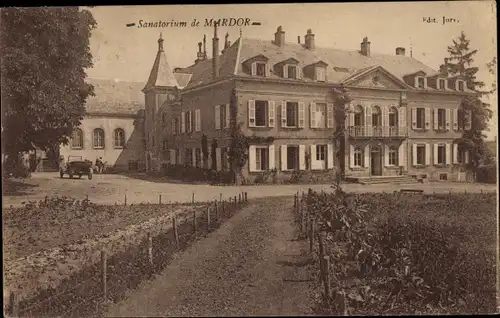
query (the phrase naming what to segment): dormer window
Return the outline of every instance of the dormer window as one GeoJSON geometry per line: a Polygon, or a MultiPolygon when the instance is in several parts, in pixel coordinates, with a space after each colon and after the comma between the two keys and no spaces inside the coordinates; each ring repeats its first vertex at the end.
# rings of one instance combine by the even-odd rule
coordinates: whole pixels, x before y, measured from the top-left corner
{"type": "Polygon", "coordinates": [[[255,62],[255,74],[251,74],[253,75],[265,77],[266,75],[266,63],[262,62],[255,62]]]}
{"type": "Polygon", "coordinates": [[[284,77],[290,79],[297,79],[297,66],[295,65],[285,65],[284,68],[284,77]]]}
{"type": "Polygon", "coordinates": [[[461,80],[459,81],[457,81],[458,91],[464,91],[465,86],[465,82],[461,80]]]}
{"type": "Polygon", "coordinates": [[[446,79],[438,79],[438,88],[441,90],[445,90],[446,88],[446,79]]]}
{"type": "Polygon", "coordinates": [[[315,72],[316,76],[316,80],[319,81],[323,82],[326,81],[326,68],[324,67],[316,67],[315,72]]]}
{"type": "Polygon", "coordinates": [[[416,78],[416,87],[419,88],[424,89],[426,85],[425,84],[425,79],[426,81],[425,77],[419,77],[421,76],[417,77],[416,78]]]}

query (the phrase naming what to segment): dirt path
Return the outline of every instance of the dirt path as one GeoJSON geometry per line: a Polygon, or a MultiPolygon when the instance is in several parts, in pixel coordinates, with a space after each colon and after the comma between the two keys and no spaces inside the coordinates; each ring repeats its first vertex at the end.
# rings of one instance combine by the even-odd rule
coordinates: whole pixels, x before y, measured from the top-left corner
{"type": "Polygon", "coordinates": [[[312,283],[304,266],[298,266],[306,260],[302,255],[307,249],[306,241],[296,241],[297,233],[290,210],[293,203],[293,198],[270,198],[268,199],[254,200],[251,204],[216,231],[209,234],[207,238],[198,241],[172,261],[165,271],[154,280],[145,283],[136,290],[129,293],[124,301],[109,306],[105,316],[220,316],[265,315],[312,315],[310,292],[312,283]]]}

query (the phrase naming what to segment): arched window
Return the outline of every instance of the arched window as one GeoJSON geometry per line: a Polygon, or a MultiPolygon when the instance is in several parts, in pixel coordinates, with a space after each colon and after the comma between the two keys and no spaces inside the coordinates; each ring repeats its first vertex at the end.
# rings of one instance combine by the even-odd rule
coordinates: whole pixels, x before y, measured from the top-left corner
{"type": "Polygon", "coordinates": [[[398,166],[398,151],[396,147],[392,146],[390,148],[389,146],[388,158],[388,162],[390,166],[398,166]]]}
{"type": "Polygon", "coordinates": [[[357,105],[354,110],[354,126],[364,126],[364,110],[362,106],[361,105],[357,105]]]}
{"type": "Polygon", "coordinates": [[[82,149],[83,147],[83,132],[81,129],[77,128],[75,129],[74,129],[72,133],[71,144],[71,148],[74,149],[82,149]]]}
{"type": "Polygon", "coordinates": [[[358,167],[362,167],[363,165],[363,152],[361,148],[358,147],[354,149],[354,166],[358,167]]]}
{"type": "Polygon", "coordinates": [[[104,137],[105,137],[103,129],[98,128],[93,130],[93,147],[96,149],[101,149],[105,147],[105,141],[104,137]]]}
{"type": "Polygon", "coordinates": [[[397,127],[398,125],[398,111],[396,107],[390,107],[388,112],[389,114],[389,126],[392,127],[397,127]]]}
{"type": "Polygon", "coordinates": [[[382,117],[381,114],[381,110],[379,106],[372,106],[372,126],[377,127],[377,126],[381,126],[381,121],[382,117]]]}
{"type": "Polygon", "coordinates": [[[119,128],[114,130],[114,147],[117,148],[123,148],[125,144],[125,134],[123,129],[119,128]]]}

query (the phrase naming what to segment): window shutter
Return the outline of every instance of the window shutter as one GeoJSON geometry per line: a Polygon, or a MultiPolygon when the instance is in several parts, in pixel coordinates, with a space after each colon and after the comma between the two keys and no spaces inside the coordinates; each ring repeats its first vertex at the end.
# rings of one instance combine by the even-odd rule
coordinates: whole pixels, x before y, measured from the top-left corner
{"type": "Polygon", "coordinates": [[[286,127],[287,125],[287,116],[286,101],[282,101],[281,106],[281,125],[282,127],[286,127]]]}
{"type": "Polygon", "coordinates": [[[316,104],[313,102],[311,102],[310,105],[310,128],[316,128],[316,104]]]}
{"type": "Polygon", "coordinates": [[[204,168],[204,161],[202,148],[200,148],[200,164],[201,168],[204,168]]]}
{"type": "Polygon", "coordinates": [[[257,65],[254,61],[254,63],[252,63],[251,68],[251,75],[254,76],[256,75],[257,71],[257,65]]]}
{"type": "Polygon", "coordinates": [[[268,149],[269,155],[269,164],[268,166],[270,170],[275,169],[276,165],[275,158],[275,146],[273,145],[269,145],[268,149]]]}
{"type": "Polygon", "coordinates": [[[270,76],[270,70],[267,64],[264,64],[265,70],[265,76],[268,77],[270,76]]]}
{"type": "Polygon", "coordinates": [[[301,79],[302,77],[302,67],[300,65],[296,65],[296,69],[297,79],[301,79]]]}
{"type": "Polygon", "coordinates": [[[438,109],[436,108],[434,108],[433,111],[434,126],[434,130],[438,130],[439,129],[438,114],[438,109]]]}
{"type": "Polygon", "coordinates": [[[333,103],[328,103],[327,106],[327,128],[334,128],[334,108],[333,103]]]}
{"type": "Polygon", "coordinates": [[[450,130],[451,126],[450,128],[451,115],[451,111],[450,109],[446,109],[446,111],[444,112],[446,112],[445,116],[446,116],[445,120],[446,130],[450,130]]]}
{"type": "Polygon", "coordinates": [[[332,145],[331,143],[327,145],[327,169],[333,169],[334,167],[334,163],[333,144],[332,145]]]}
{"type": "Polygon", "coordinates": [[[184,133],[186,130],[185,116],[185,112],[181,112],[181,133],[184,133]]]}
{"type": "Polygon", "coordinates": [[[453,164],[458,164],[458,144],[454,143],[453,146],[453,164]]]}
{"type": "Polygon", "coordinates": [[[174,149],[170,149],[170,164],[175,164],[175,151],[174,149]]]}
{"type": "Polygon", "coordinates": [[[194,124],[193,122],[194,120],[193,111],[190,111],[188,112],[189,116],[189,132],[193,132],[194,128],[194,124]]]}
{"type": "Polygon", "coordinates": [[[228,103],[224,106],[226,107],[225,120],[225,128],[229,128],[230,126],[230,121],[231,115],[230,104],[228,103]]]}
{"type": "Polygon", "coordinates": [[[271,127],[275,127],[275,102],[273,101],[269,101],[268,104],[269,105],[268,110],[268,126],[271,127]]]}
{"type": "Polygon", "coordinates": [[[465,159],[465,163],[468,164],[469,162],[469,150],[467,150],[469,149],[465,150],[464,154],[465,158],[463,159],[465,159]]]}
{"type": "Polygon", "coordinates": [[[306,169],[305,162],[305,145],[299,145],[299,168],[300,170],[304,170],[306,169]]]}
{"type": "Polygon", "coordinates": [[[248,159],[249,171],[251,172],[255,172],[256,170],[256,146],[254,145],[250,145],[249,148],[249,161],[248,159]]]}
{"type": "Polygon", "coordinates": [[[384,161],[385,166],[389,166],[389,147],[388,145],[384,145],[384,159],[385,163],[384,161]]]}
{"type": "Polygon", "coordinates": [[[344,105],[344,110],[345,120],[344,124],[345,128],[352,126],[351,121],[351,106],[349,105],[344,105]]]}
{"type": "Polygon", "coordinates": [[[313,144],[311,145],[310,146],[310,168],[311,170],[315,170],[317,169],[316,152],[316,146],[317,145],[313,144]]]}
{"type": "Polygon", "coordinates": [[[425,146],[425,165],[430,165],[430,144],[426,143],[425,146]]]}
{"type": "Polygon", "coordinates": [[[196,109],[195,112],[195,129],[197,132],[201,131],[201,111],[200,109],[196,109]]]}
{"type": "Polygon", "coordinates": [[[220,105],[215,105],[215,128],[216,130],[221,129],[220,123],[221,125],[220,118],[220,105]]]}
{"type": "Polygon", "coordinates": [[[406,145],[403,141],[399,147],[398,152],[398,160],[399,166],[404,167],[406,167],[406,145]]]}
{"type": "Polygon", "coordinates": [[[446,162],[444,162],[448,165],[452,164],[451,163],[451,145],[452,144],[448,143],[446,145],[446,152],[445,156],[446,158],[446,162]]]}
{"type": "Polygon", "coordinates": [[[412,107],[411,111],[412,117],[411,115],[412,125],[412,129],[416,129],[417,127],[417,108],[413,107],[412,107]]]}
{"type": "Polygon", "coordinates": [[[195,167],[196,167],[196,148],[192,148],[192,152],[191,150],[192,156],[192,166],[195,167]]]}
{"type": "Polygon", "coordinates": [[[366,126],[365,124],[367,131],[367,136],[372,136],[372,118],[371,107],[367,106],[366,108],[365,106],[365,114],[366,126]]]}
{"type": "Polygon", "coordinates": [[[349,156],[349,164],[350,168],[353,168],[354,166],[354,153],[355,149],[353,145],[348,146],[350,147],[349,156]]]}
{"type": "Polygon", "coordinates": [[[216,148],[216,169],[217,171],[221,171],[221,148],[216,148]]]}
{"type": "Polygon", "coordinates": [[[465,130],[471,130],[472,126],[472,115],[471,110],[465,110],[465,113],[464,111],[466,121],[464,127],[465,130]]]}
{"type": "Polygon", "coordinates": [[[298,105],[298,127],[300,128],[304,128],[305,124],[305,106],[304,102],[299,102],[298,105]]]}
{"type": "Polygon", "coordinates": [[[433,147],[433,159],[434,165],[437,165],[438,163],[438,144],[434,144],[433,147]]]}
{"type": "Polygon", "coordinates": [[[349,119],[349,126],[352,127],[354,126],[355,120],[354,107],[353,109],[352,104],[349,108],[349,115],[348,113],[349,119]]]}
{"type": "Polygon", "coordinates": [[[407,125],[406,120],[406,116],[407,108],[405,107],[400,107],[398,111],[398,121],[399,127],[401,131],[400,130],[400,134],[407,125]]]}
{"type": "Polygon", "coordinates": [[[286,64],[284,65],[283,66],[283,76],[284,78],[288,78],[288,69],[286,64]]]}
{"type": "Polygon", "coordinates": [[[255,127],[256,122],[255,119],[255,100],[249,100],[248,103],[248,117],[249,127],[255,127]]]}
{"type": "Polygon", "coordinates": [[[366,145],[364,149],[364,167],[370,167],[370,146],[368,145],[366,145]]]}
{"type": "Polygon", "coordinates": [[[389,107],[385,106],[383,107],[382,108],[382,123],[381,123],[383,127],[384,127],[388,126],[388,108],[389,107]]]}
{"type": "Polygon", "coordinates": [[[281,169],[282,171],[286,171],[287,169],[287,145],[281,145],[281,169]]]}
{"type": "Polygon", "coordinates": [[[417,164],[417,144],[413,144],[412,147],[412,160],[413,166],[416,166],[417,164]]]}
{"type": "Polygon", "coordinates": [[[458,129],[458,108],[457,110],[456,108],[452,110],[452,114],[453,114],[452,116],[453,130],[457,131],[458,129]]]}
{"type": "Polygon", "coordinates": [[[430,128],[430,108],[425,108],[425,127],[423,128],[428,129],[430,128]]]}

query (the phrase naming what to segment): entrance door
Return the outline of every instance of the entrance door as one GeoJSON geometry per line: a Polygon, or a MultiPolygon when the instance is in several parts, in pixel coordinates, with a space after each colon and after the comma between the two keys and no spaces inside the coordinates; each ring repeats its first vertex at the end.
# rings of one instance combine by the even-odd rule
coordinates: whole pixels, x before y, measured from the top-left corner
{"type": "Polygon", "coordinates": [[[380,147],[376,146],[371,148],[371,175],[374,176],[378,176],[382,175],[382,153],[380,147]]]}

